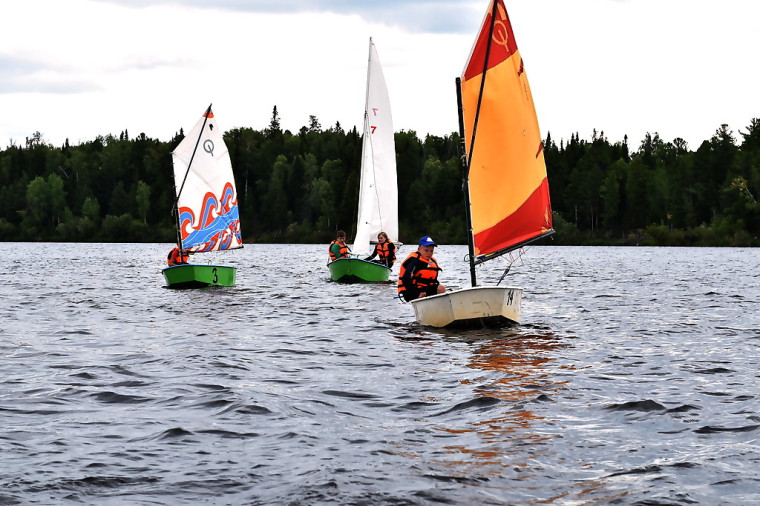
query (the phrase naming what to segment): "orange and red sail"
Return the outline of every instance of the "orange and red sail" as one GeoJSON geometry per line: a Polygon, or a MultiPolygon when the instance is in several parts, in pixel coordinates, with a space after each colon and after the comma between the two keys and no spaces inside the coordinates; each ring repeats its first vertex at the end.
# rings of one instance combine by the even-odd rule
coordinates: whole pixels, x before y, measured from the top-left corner
{"type": "Polygon", "coordinates": [[[461,78],[462,110],[464,125],[464,142],[468,164],[468,178],[470,207],[475,253],[481,259],[515,249],[541,236],[552,233],[552,217],[543,147],[532,97],[525,70],[505,7],[502,0],[494,0],[490,6],[461,78]]]}

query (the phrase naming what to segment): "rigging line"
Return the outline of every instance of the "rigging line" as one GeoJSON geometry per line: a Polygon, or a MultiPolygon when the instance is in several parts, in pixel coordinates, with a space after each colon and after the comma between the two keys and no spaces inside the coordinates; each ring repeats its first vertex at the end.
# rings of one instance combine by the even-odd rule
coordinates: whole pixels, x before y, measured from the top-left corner
{"type": "Polygon", "coordinates": [[[556,232],[552,229],[538,236],[522,241],[511,246],[494,252],[482,255],[475,260],[476,266],[489,260],[494,259],[506,254],[509,254],[513,251],[523,248],[528,245],[539,240],[552,235],[556,232]]]}
{"type": "Polygon", "coordinates": [[[508,251],[509,259],[508,264],[504,272],[498,281],[497,285],[499,285],[510,271],[512,266],[518,261],[523,261],[523,257],[527,254],[527,252],[532,246],[528,244],[525,244],[519,248],[515,250],[508,251]]]}
{"type": "Polygon", "coordinates": [[[497,287],[502,282],[510,270],[511,268],[511,262],[509,266],[507,266],[507,267],[497,283],[497,287]]]}

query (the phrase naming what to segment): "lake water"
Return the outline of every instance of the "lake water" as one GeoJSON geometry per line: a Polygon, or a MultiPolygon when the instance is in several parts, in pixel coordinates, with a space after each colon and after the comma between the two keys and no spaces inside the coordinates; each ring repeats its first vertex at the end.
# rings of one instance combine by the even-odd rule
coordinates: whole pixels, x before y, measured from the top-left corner
{"type": "MultiPolygon", "coordinates": [[[[547,504],[760,504],[760,251],[749,249],[532,247],[513,267],[505,282],[524,288],[523,324],[510,329],[454,332],[415,325],[412,308],[396,299],[393,285],[343,285],[329,282],[326,245],[252,245],[211,259],[239,267],[237,287],[186,291],[166,290],[161,272],[170,244],[2,244],[0,298],[0,504],[547,504]]],[[[468,286],[464,246],[440,246],[436,251],[446,286],[468,286]]],[[[506,264],[496,259],[478,270],[483,283],[496,283],[506,264]]],[[[403,246],[402,258],[414,248],[403,246]]]]}

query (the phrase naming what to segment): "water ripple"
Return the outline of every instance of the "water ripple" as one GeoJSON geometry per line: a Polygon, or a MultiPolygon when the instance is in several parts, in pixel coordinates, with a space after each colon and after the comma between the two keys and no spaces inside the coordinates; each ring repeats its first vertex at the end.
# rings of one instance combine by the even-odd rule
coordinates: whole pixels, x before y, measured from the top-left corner
{"type": "MultiPolygon", "coordinates": [[[[756,360],[760,338],[760,257],[755,250],[736,248],[529,248],[524,265],[514,265],[505,283],[524,287],[523,324],[512,328],[459,331],[427,328],[414,323],[412,308],[396,299],[394,285],[344,285],[328,282],[324,245],[252,245],[220,257],[238,266],[238,286],[228,289],[175,291],[164,289],[160,271],[169,245],[88,245],[4,243],[3,272],[13,273],[0,287],[3,338],[0,342],[0,409],[4,429],[0,435],[0,504],[523,504],[755,504],[760,502],[758,376],[756,360]],[[48,274],[42,281],[31,257],[48,258],[48,274]]],[[[469,286],[464,246],[440,246],[436,252],[447,287],[469,286]]],[[[501,258],[479,266],[477,275],[485,285],[496,282],[506,266],[501,258]]],[[[415,248],[403,245],[402,256],[415,248]]]]}

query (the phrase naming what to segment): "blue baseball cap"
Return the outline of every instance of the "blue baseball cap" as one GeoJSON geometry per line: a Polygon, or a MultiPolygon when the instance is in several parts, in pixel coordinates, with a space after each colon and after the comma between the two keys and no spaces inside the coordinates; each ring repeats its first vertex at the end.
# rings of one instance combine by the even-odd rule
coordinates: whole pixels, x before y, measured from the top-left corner
{"type": "Polygon", "coordinates": [[[425,236],[420,239],[418,244],[421,246],[436,246],[436,244],[430,236],[425,236]]]}

